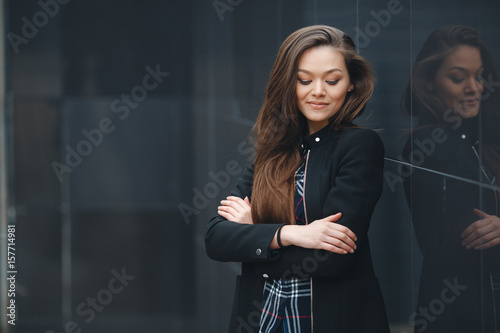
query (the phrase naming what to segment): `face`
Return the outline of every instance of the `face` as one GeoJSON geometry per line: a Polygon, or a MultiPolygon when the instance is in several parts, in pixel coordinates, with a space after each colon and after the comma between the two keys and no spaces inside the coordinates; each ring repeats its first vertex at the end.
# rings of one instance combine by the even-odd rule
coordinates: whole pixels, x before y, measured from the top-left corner
{"type": "Polygon", "coordinates": [[[300,111],[307,119],[310,135],[328,125],[329,119],[339,111],[345,100],[347,93],[353,89],[343,54],[334,48],[329,46],[321,46],[306,50],[299,60],[296,87],[297,104],[300,111]]]}
{"type": "Polygon", "coordinates": [[[463,118],[472,118],[477,116],[479,112],[480,100],[484,87],[481,77],[483,70],[483,65],[479,49],[475,47],[463,45],[457,48],[454,52],[447,56],[444,62],[437,73],[431,88],[444,103],[447,108],[452,110],[463,118]]]}

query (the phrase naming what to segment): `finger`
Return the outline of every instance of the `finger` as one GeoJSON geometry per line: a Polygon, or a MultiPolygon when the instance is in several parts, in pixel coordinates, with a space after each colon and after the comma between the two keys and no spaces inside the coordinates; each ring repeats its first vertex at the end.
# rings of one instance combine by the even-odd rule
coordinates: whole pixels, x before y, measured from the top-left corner
{"type": "Polygon", "coordinates": [[[249,205],[251,205],[250,201],[247,195],[244,199],[245,202],[249,205]]]}
{"type": "Polygon", "coordinates": [[[221,211],[229,214],[235,218],[239,215],[237,210],[230,206],[219,206],[218,209],[218,211],[221,211]]]}
{"type": "Polygon", "coordinates": [[[352,239],[347,235],[344,233],[337,231],[332,231],[334,232],[328,236],[330,236],[329,241],[330,243],[347,251],[351,253],[353,253],[356,248],[357,250],[357,247],[353,239],[352,239]]]}
{"type": "Polygon", "coordinates": [[[234,203],[243,209],[249,206],[244,200],[238,197],[234,196],[230,196],[226,198],[228,199],[227,200],[234,203]]]}
{"type": "Polygon", "coordinates": [[[325,218],[324,220],[331,222],[335,222],[337,221],[342,217],[342,213],[340,212],[338,213],[337,213],[333,215],[331,215],[325,218]]]}
{"type": "Polygon", "coordinates": [[[480,222],[486,222],[481,224],[476,222],[476,229],[472,232],[463,240],[462,245],[468,247],[472,247],[480,245],[481,239],[484,239],[484,237],[488,237],[487,240],[489,240],[496,235],[499,231],[491,221],[481,220],[480,222]]]}
{"type": "Polygon", "coordinates": [[[348,253],[354,253],[355,250],[342,241],[336,238],[329,238],[331,239],[326,242],[348,253]]]}
{"type": "Polygon", "coordinates": [[[243,208],[239,203],[234,200],[221,200],[221,205],[229,207],[231,207],[237,211],[241,211],[244,210],[244,206],[243,208]]]}
{"type": "Polygon", "coordinates": [[[473,211],[479,218],[483,219],[488,217],[491,216],[486,213],[478,209],[474,209],[473,211]]]}
{"type": "Polygon", "coordinates": [[[218,214],[226,219],[230,221],[234,221],[235,219],[235,217],[231,215],[231,214],[227,212],[222,210],[218,210],[218,214]]]}
{"type": "Polygon", "coordinates": [[[482,250],[496,246],[500,244],[500,236],[489,241],[475,247],[473,248],[476,250],[482,250]]]}
{"type": "Polygon", "coordinates": [[[241,203],[245,202],[242,198],[235,196],[229,196],[225,199],[236,202],[241,203]]]}
{"type": "MultiPolygon", "coordinates": [[[[357,236],[347,227],[340,224],[335,223],[331,224],[340,227],[340,231],[344,232],[349,235],[349,237],[355,241],[357,241],[357,236]]],[[[325,220],[329,222],[335,222],[339,220],[342,216],[342,214],[340,211],[339,213],[332,215],[329,216],[324,219],[325,220]]]]}
{"type": "Polygon", "coordinates": [[[470,243],[474,241],[482,236],[482,233],[480,232],[481,226],[479,222],[482,222],[480,221],[476,221],[467,228],[462,234],[463,242],[462,240],[462,245],[466,247],[470,247],[470,243]]]}
{"type": "Polygon", "coordinates": [[[481,219],[473,223],[464,230],[461,235],[462,238],[465,238],[475,231],[477,229],[486,224],[484,223],[489,223],[492,221],[485,221],[488,217],[492,217],[489,215],[482,211],[478,209],[474,209],[473,212],[481,219]]]}
{"type": "Polygon", "coordinates": [[[482,245],[496,238],[500,237],[500,231],[494,227],[495,226],[491,224],[478,230],[472,234],[464,240],[463,245],[468,249],[477,247],[482,245]]]}
{"type": "Polygon", "coordinates": [[[348,238],[354,242],[357,241],[357,236],[347,227],[343,225],[335,223],[333,223],[329,225],[330,229],[335,230],[333,231],[339,232],[346,235],[348,238]]]}
{"type": "MultiPolygon", "coordinates": [[[[470,225],[461,233],[461,237],[464,238],[466,238],[472,235],[479,229],[488,223],[487,222],[487,221],[483,219],[476,221],[470,225]]],[[[474,237],[477,238],[477,237],[478,236],[474,237]]]]}
{"type": "Polygon", "coordinates": [[[489,233],[469,243],[466,247],[468,249],[475,248],[473,249],[483,248],[483,246],[487,244],[492,241],[494,241],[499,236],[493,233],[489,233]]]}
{"type": "Polygon", "coordinates": [[[327,251],[339,254],[348,254],[349,252],[342,248],[341,248],[329,243],[323,243],[322,245],[322,249],[327,250],[327,251]]]}

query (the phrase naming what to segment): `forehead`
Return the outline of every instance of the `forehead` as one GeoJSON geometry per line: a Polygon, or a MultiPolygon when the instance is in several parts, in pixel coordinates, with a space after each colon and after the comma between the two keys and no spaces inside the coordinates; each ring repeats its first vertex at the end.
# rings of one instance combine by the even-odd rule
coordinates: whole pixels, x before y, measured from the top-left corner
{"type": "Polygon", "coordinates": [[[312,72],[319,72],[319,73],[333,69],[339,69],[342,71],[347,71],[344,55],[337,49],[333,47],[329,46],[320,46],[318,47],[310,48],[303,53],[299,60],[298,69],[303,69],[312,72]]]}
{"type": "Polygon", "coordinates": [[[443,65],[444,69],[452,70],[456,67],[461,68],[468,70],[475,71],[479,69],[483,66],[482,60],[479,48],[471,46],[464,45],[458,47],[449,54],[445,59],[443,65]]]}

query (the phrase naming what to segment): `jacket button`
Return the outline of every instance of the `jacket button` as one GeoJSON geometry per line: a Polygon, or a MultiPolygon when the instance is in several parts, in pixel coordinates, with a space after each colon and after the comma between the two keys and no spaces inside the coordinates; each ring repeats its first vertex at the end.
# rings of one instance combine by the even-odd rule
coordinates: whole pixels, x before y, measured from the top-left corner
{"type": "Polygon", "coordinates": [[[270,278],[269,277],[269,275],[267,274],[263,274],[263,277],[266,279],[270,278]]]}
{"type": "Polygon", "coordinates": [[[317,136],[315,139],[316,142],[319,142],[320,140],[319,136],[318,138],[317,136]]]}
{"type": "Polygon", "coordinates": [[[261,255],[262,252],[260,248],[259,247],[256,251],[256,255],[261,255]]]}

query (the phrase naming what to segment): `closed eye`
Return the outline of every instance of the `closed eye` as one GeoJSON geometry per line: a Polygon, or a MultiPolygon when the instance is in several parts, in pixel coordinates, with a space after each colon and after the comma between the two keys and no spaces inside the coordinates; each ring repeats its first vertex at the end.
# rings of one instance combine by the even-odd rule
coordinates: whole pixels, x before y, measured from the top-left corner
{"type": "Polygon", "coordinates": [[[334,85],[338,83],[339,81],[340,80],[335,80],[333,81],[327,81],[326,80],[327,84],[332,85],[334,85]]]}
{"type": "Polygon", "coordinates": [[[313,81],[311,80],[303,80],[299,79],[297,80],[301,83],[300,84],[304,85],[308,85],[313,81]]]}

